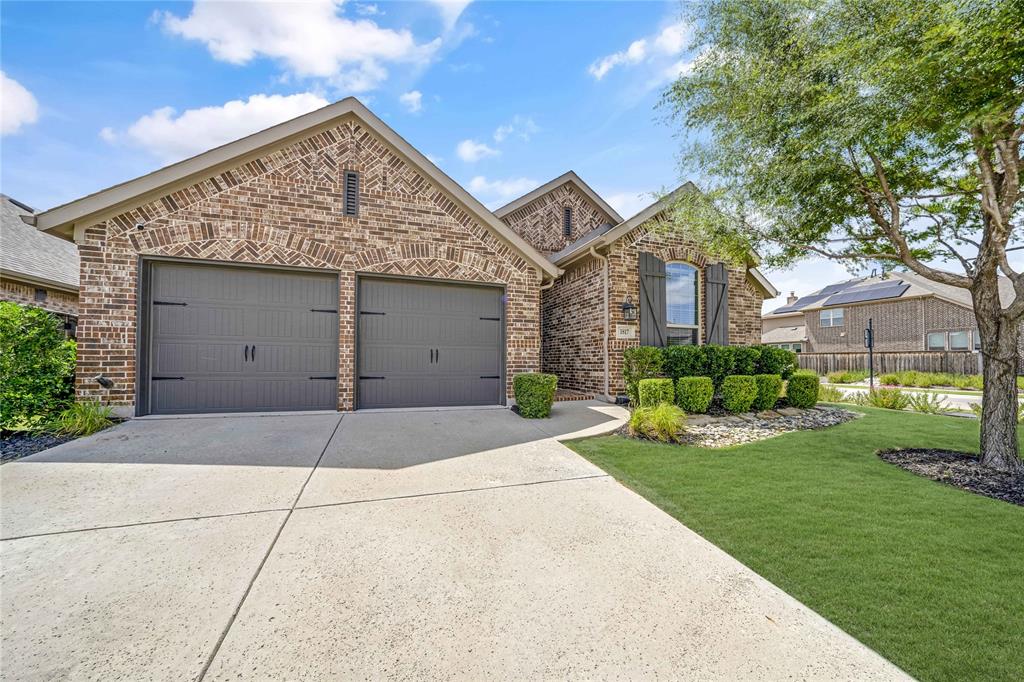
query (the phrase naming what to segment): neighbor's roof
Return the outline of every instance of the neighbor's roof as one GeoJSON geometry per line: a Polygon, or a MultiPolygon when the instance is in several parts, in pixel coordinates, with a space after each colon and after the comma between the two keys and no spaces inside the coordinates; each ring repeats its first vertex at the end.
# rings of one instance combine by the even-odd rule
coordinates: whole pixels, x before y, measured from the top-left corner
{"type": "Polygon", "coordinates": [[[762,333],[762,343],[768,344],[773,343],[794,343],[807,341],[806,326],[801,325],[797,326],[789,326],[776,328],[762,333]]]}
{"type": "Polygon", "coordinates": [[[163,195],[276,148],[310,135],[312,130],[328,128],[344,116],[354,115],[385,140],[401,155],[443,189],[501,239],[514,248],[543,273],[556,277],[561,271],[496,217],[477,200],[355,98],[349,97],[314,111],[134,179],[37,214],[36,225],[38,229],[65,237],[71,236],[75,225],[104,219],[163,195]]]}
{"type": "MultiPolygon", "coordinates": [[[[551,255],[551,260],[560,268],[587,254],[591,248],[598,248],[609,245],[658,215],[671,205],[684,192],[698,191],[693,183],[687,182],[666,196],[654,202],[631,217],[614,226],[603,226],[592,231],[561,250],[551,255]]],[[[750,252],[747,272],[755,282],[764,292],[768,298],[776,297],[779,292],[756,267],[760,260],[756,253],[750,252]]]]}
{"type": "Polygon", "coordinates": [[[501,218],[558,188],[567,183],[572,183],[589,199],[617,223],[621,223],[623,219],[616,211],[574,172],[570,170],[562,175],[529,192],[494,211],[495,215],[501,218]]]}
{"type": "MultiPolygon", "coordinates": [[[[763,317],[779,317],[832,307],[881,301],[902,300],[933,296],[964,307],[974,308],[969,290],[932,281],[911,271],[898,271],[879,276],[856,278],[830,285],[768,313],[763,317]]],[[[1000,277],[999,284],[1001,304],[1007,307],[1014,299],[1013,285],[1008,278],[1000,277]]]]}
{"type": "Polygon", "coordinates": [[[5,276],[36,284],[75,291],[79,288],[79,259],[77,245],[39,231],[24,222],[21,217],[34,215],[33,209],[5,195],[0,194],[0,270],[5,276]]]}

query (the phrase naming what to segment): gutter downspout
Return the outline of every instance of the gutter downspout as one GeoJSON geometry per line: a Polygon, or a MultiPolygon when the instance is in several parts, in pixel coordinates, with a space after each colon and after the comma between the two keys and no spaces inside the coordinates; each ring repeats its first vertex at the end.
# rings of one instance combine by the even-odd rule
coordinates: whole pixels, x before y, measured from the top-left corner
{"type": "Polygon", "coordinates": [[[604,332],[602,344],[603,348],[604,378],[604,397],[607,402],[612,402],[609,393],[610,388],[609,369],[609,344],[608,340],[610,331],[609,310],[609,285],[608,258],[598,253],[595,247],[591,246],[588,252],[594,257],[601,261],[602,265],[603,293],[603,304],[604,332]]]}

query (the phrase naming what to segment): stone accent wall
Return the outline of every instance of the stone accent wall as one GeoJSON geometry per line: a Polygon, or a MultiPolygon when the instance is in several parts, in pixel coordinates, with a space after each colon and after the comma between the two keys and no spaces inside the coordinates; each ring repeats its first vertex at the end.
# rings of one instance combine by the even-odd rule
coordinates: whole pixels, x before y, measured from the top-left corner
{"type": "Polygon", "coordinates": [[[502,220],[526,241],[547,257],[559,251],[605,223],[617,222],[593,203],[571,182],[567,182],[526,205],[504,216],[502,220]],[[573,208],[573,228],[570,237],[563,236],[563,208],[567,206],[573,208]]]}
{"type": "MultiPolygon", "coordinates": [[[[602,335],[603,331],[603,287],[600,261],[588,255],[573,265],[544,295],[545,370],[560,375],[560,386],[604,394],[602,335]],[[586,336],[572,342],[572,352],[578,355],[573,359],[568,352],[560,356],[554,348],[549,360],[547,338],[560,334],[559,326],[578,330],[586,336]]],[[[679,236],[650,230],[648,222],[613,244],[608,253],[609,281],[609,380],[611,396],[625,394],[625,386],[622,378],[623,350],[639,345],[639,321],[628,322],[623,319],[621,304],[628,296],[634,304],[639,304],[639,252],[649,252],[666,261],[684,261],[699,267],[700,343],[707,342],[704,328],[705,292],[703,268],[711,262],[694,243],[679,236]],[[633,328],[633,339],[616,339],[616,327],[633,328]]],[[[760,344],[762,294],[749,282],[744,268],[729,268],[729,343],[735,345],[760,344]]]]}
{"type": "Polygon", "coordinates": [[[542,326],[543,330],[542,363],[543,371],[559,376],[559,388],[603,395],[604,360],[602,340],[604,332],[603,301],[603,270],[600,260],[587,258],[570,265],[552,287],[542,292],[542,326]]]}
{"type": "Polygon", "coordinates": [[[506,287],[506,370],[509,396],[513,374],[540,369],[540,347],[538,274],[530,263],[486,228],[357,119],[350,117],[301,139],[86,229],[81,251],[81,310],[77,388],[79,396],[130,407],[134,402],[136,375],[137,274],[140,256],[164,256],[234,263],[284,265],[332,270],[340,273],[338,409],[353,410],[355,385],[355,284],[357,273],[368,272],[502,284],[506,287]],[[343,217],[342,173],[346,170],[360,171],[360,216],[343,217]],[[102,389],[92,379],[101,372],[116,382],[112,389],[102,389]]]}
{"type": "Polygon", "coordinates": [[[74,317],[78,315],[78,296],[72,293],[35,284],[0,277],[0,300],[10,301],[24,305],[36,307],[55,313],[74,317]],[[43,289],[46,293],[46,298],[43,302],[35,300],[35,293],[37,289],[43,289]]]}

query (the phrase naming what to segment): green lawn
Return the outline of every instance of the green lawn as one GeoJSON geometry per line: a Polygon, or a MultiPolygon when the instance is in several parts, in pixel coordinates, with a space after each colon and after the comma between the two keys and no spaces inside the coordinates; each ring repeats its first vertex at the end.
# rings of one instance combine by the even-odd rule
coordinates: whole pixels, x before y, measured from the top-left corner
{"type": "Polygon", "coordinates": [[[1019,680],[1024,670],[1024,508],[962,491],[914,475],[879,459],[874,452],[885,447],[935,447],[977,452],[978,422],[972,420],[845,406],[866,413],[864,418],[822,431],[793,433],[752,444],[719,450],[653,444],[612,436],[573,441],[569,446],[721,548],[917,678],[925,680],[1019,680]]]}

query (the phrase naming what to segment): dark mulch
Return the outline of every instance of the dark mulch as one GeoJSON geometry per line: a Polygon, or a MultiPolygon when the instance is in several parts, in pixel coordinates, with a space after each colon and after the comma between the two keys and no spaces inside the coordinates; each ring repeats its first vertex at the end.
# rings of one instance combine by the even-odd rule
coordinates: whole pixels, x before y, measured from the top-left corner
{"type": "Polygon", "coordinates": [[[68,441],[73,440],[76,436],[59,435],[43,432],[17,432],[0,437],[0,464],[16,460],[56,446],[68,441]]]}
{"type": "Polygon", "coordinates": [[[980,464],[976,455],[954,451],[931,449],[897,449],[880,451],[878,455],[884,460],[921,476],[975,493],[1024,507],[1024,475],[1009,474],[985,467],[980,464]]]}

